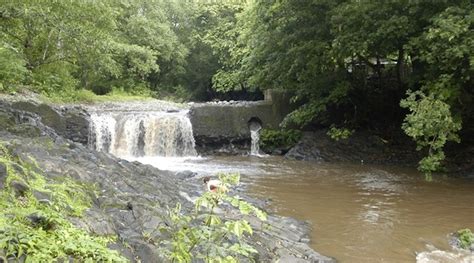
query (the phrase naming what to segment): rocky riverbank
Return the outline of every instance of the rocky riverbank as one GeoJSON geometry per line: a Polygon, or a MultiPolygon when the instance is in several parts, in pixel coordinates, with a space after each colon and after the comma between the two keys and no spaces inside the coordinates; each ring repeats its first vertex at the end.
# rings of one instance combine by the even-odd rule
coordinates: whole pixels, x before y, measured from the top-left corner
{"type": "Polygon", "coordinates": [[[415,166],[422,155],[420,152],[415,151],[415,144],[407,138],[383,138],[366,131],[356,131],[348,139],[333,140],[326,134],[327,130],[320,130],[313,132],[308,132],[304,133],[302,138],[285,156],[292,159],[311,161],[332,162],[343,162],[398,165],[409,166],[415,166]]]}
{"type": "MultiPolygon", "coordinates": [[[[389,165],[394,165],[412,167],[416,167],[419,161],[427,153],[424,151],[416,151],[416,145],[412,140],[400,132],[398,135],[388,138],[384,138],[368,131],[355,131],[349,138],[336,141],[332,139],[326,134],[328,130],[320,130],[312,132],[306,132],[300,141],[285,154],[286,158],[301,160],[321,162],[345,162],[366,164],[389,165]]],[[[467,142],[466,146],[461,146],[453,144],[448,144],[446,151],[447,158],[445,162],[446,172],[452,175],[461,176],[474,177],[474,146],[470,146],[467,142]]]]}
{"type": "MultiPolygon", "coordinates": [[[[70,178],[76,181],[94,185],[98,190],[85,193],[92,198],[92,206],[86,210],[83,217],[68,217],[76,226],[94,235],[118,237],[111,248],[117,250],[130,261],[139,262],[164,262],[159,248],[153,240],[158,240],[164,236],[157,230],[160,225],[169,221],[167,207],[172,207],[177,203],[181,203],[185,211],[190,211],[195,207],[191,200],[203,193],[202,179],[191,172],[173,172],[160,170],[149,165],[119,159],[109,154],[93,151],[83,144],[71,140],[64,137],[76,138],[69,132],[79,132],[70,125],[76,123],[73,118],[69,123],[64,117],[68,111],[60,112],[44,104],[30,103],[21,104],[4,101],[0,103],[0,142],[15,155],[22,160],[35,160],[47,180],[58,178],[70,178]],[[150,238],[143,233],[152,233],[150,238]]],[[[249,243],[257,249],[258,253],[254,259],[261,262],[333,262],[333,259],[320,255],[308,246],[308,225],[293,219],[270,215],[268,223],[271,227],[265,230],[254,224],[254,234],[248,238],[249,243]]],[[[81,139],[86,131],[82,129],[76,137],[81,139]]],[[[87,116],[79,111],[79,114],[69,114],[69,116],[87,116]]],[[[236,216],[231,211],[223,217],[236,216]]],[[[3,191],[5,186],[0,184],[3,191]]]]}

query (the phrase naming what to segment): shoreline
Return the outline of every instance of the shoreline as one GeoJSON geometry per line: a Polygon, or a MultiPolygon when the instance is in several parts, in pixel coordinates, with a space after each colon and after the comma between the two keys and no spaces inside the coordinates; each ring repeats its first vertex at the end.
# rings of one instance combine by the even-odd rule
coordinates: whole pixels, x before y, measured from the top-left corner
{"type": "MultiPolygon", "coordinates": [[[[92,207],[86,211],[83,218],[69,218],[77,227],[95,235],[118,236],[117,242],[112,247],[130,260],[139,258],[144,262],[158,262],[161,258],[158,247],[144,239],[143,231],[153,233],[161,223],[166,221],[166,207],[181,203],[186,211],[192,211],[194,205],[181,195],[182,191],[189,196],[199,196],[202,192],[201,181],[190,174],[160,170],[152,166],[120,159],[107,153],[97,152],[80,143],[71,141],[58,134],[56,128],[43,124],[43,120],[48,120],[53,124],[57,125],[55,118],[63,118],[62,114],[44,106],[32,107],[30,112],[26,107],[21,109],[9,107],[11,103],[3,101],[0,105],[0,115],[3,124],[0,133],[0,138],[9,150],[24,161],[31,157],[38,163],[47,180],[63,177],[98,186],[98,192],[88,192],[87,194],[93,197],[92,207]],[[41,108],[42,117],[34,112],[41,108]],[[46,113],[51,119],[44,118],[46,113]]],[[[275,260],[299,262],[335,262],[334,259],[321,255],[309,247],[307,243],[308,229],[305,224],[294,219],[271,215],[268,223],[273,226],[272,231],[257,231],[248,239],[258,252],[258,262],[271,262],[275,260]]],[[[152,238],[159,240],[161,234],[157,233],[152,238]]]]}

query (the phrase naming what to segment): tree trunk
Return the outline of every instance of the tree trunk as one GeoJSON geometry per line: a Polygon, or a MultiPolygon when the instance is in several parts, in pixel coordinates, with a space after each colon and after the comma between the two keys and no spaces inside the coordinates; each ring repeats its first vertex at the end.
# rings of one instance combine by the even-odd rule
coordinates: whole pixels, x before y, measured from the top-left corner
{"type": "Polygon", "coordinates": [[[404,55],[404,51],[402,47],[400,47],[398,51],[397,64],[396,77],[397,75],[397,82],[399,91],[402,91],[403,87],[402,78],[403,65],[404,59],[403,60],[404,55]]]}

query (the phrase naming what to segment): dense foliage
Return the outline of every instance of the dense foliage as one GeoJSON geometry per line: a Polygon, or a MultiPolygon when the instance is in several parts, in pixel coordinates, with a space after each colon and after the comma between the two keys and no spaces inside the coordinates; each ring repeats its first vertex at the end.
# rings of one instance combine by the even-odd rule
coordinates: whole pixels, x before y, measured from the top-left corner
{"type": "Polygon", "coordinates": [[[260,139],[259,143],[263,151],[268,152],[272,152],[277,149],[281,149],[285,152],[289,150],[292,147],[300,140],[302,136],[302,132],[298,130],[291,129],[285,130],[281,130],[263,129],[260,133],[260,139]]]}
{"type": "Polygon", "coordinates": [[[144,0],[132,0],[128,1],[23,1],[19,3],[14,1],[6,1],[0,5],[0,91],[12,91],[24,86],[50,96],[65,97],[73,96],[79,90],[90,90],[97,94],[104,94],[114,91],[125,91],[133,95],[140,94],[151,95],[150,90],[161,96],[169,95],[197,99],[209,99],[214,93],[211,82],[212,76],[224,61],[226,54],[225,44],[221,41],[226,33],[222,25],[232,26],[235,19],[235,14],[242,10],[243,4],[238,1],[215,3],[204,1],[144,0]]]}
{"type": "Polygon", "coordinates": [[[229,47],[231,61],[214,76],[216,88],[229,89],[224,83],[231,83],[236,90],[243,86],[263,89],[276,88],[293,92],[295,101],[300,107],[289,115],[284,124],[301,126],[318,125],[372,129],[381,131],[398,130],[402,123],[406,133],[418,143],[419,149],[427,148],[428,156],[420,162],[420,170],[427,172],[438,170],[444,157],[443,148],[448,141],[459,141],[458,131],[464,132],[466,139],[473,129],[474,97],[473,81],[474,71],[474,14],[472,1],[372,1],[282,0],[278,1],[256,1],[239,16],[237,42],[229,47]]]}
{"type": "Polygon", "coordinates": [[[24,160],[13,156],[5,147],[0,144],[0,168],[4,169],[6,173],[5,179],[0,186],[0,261],[37,262],[51,262],[59,260],[65,261],[96,262],[127,262],[117,251],[111,250],[107,247],[114,237],[106,237],[94,236],[75,226],[69,221],[67,217],[80,217],[91,204],[91,198],[86,194],[91,191],[91,187],[71,180],[67,177],[59,178],[55,181],[49,181],[42,175],[40,170],[33,160],[24,160]]]}
{"type": "Polygon", "coordinates": [[[7,1],[0,6],[0,91],[6,92],[26,87],[60,99],[82,100],[91,97],[91,91],[97,94],[115,93],[203,100],[219,98],[254,98],[254,92],[272,88],[290,92],[298,108],[289,115],[283,124],[289,127],[312,127],[316,125],[343,127],[350,129],[367,128],[384,133],[404,129],[429,155],[420,164],[421,169],[428,172],[438,169],[444,158],[443,147],[447,142],[467,139],[474,129],[474,95],[473,84],[474,58],[473,3],[467,0],[439,1],[394,1],[316,0],[242,1],[129,0],[125,1],[7,1]],[[425,111],[432,106],[431,112],[425,111]]]}

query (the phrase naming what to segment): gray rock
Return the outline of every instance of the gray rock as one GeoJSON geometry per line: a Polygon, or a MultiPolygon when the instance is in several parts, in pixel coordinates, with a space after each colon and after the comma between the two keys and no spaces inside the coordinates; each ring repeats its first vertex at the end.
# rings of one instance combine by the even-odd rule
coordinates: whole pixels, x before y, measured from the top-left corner
{"type": "MultiPolygon", "coordinates": [[[[21,136],[28,137],[37,137],[43,135],[47,135],[54,139],[58,137],[54,129],[46,125],[42,122],[42,118],[35,109],[37,109],[38,103],[34,102],[26,101],[10,103],[9,101],[0,100],[0,120],[2,124],[0,127],[0,131],[4,131],[21,136]]],[[[47,112],[55,112],[51,108],[47,109],[49,107],[45,105],[46,113],[47,112]]]]}
{"type": "Polygon", "coordinates": [[[27,216],[26,215],[26,219],[30,221],[31,225],[34,227],[41,227],[46,230],[50,229],[54,227],[52,223],[48,220],[48,218],[42,215],[36,214],[38,213],[34,213],[27,216]]]}
{"type": "Polygon", "coordinates": [[[86,211],[85,225],[86,224],[87,225],[90,232],[99,235],[112,235],[116,234],[116,231],[113,224],[109,221],[108,217],[104,216],[102,212],[95,209],[90,209],[86,211]]]}
{"type": "Polygon", "coordinates": [[[135,257],[131,249],[120,243],[111,243],[108,247],[111,249],[118,251],[120,254],[126,258],[131,262],[135,262],[135,257]]]}
{"type": "Polygon", "coordinates": [[[51,193],[43,192],[35,190],[33,190],[33,195],[37,200],[40,203],[48,206],[52,205],[52,197],[51,193]]]}
{"type": "Polygon", "coordinates": [[[36,114],[40,117],[43,124],[52,128],[60,133],[64,133],[66,129],[65,121],[58,112],[53,109],[49,106],[45,104],[40,104],[36,102],[32,101],[18,101],[11,104],[11,108],[32,113],[36,114]]]}
{"type": "Polygon", "coordinates": [[[136,250],[136,254],[141,260],[141,262],[153,263],[166,262],[165,258],[162,257],[162,253],[154,246],[143,241],[144,242],[137,242],[134,246],[135,252],[136,250]]]}
{"type": "Polygon", "coordinates": [[[299,241],[303,243],[309,243],[310,241],[310,239],[308,238],[301,238],[299,241]]]}
{"type": "Polygon", "coordinates": [[[7,168],[4,163],[0,163],[0,191],[4,189],[6,181],[8,175],[7,168]]]}
{"type": "Polygon", "coordinates": [[[128,242],[132,242],[132,243],[138,240],[142,240],[143,238],[143,234],[136,231],[132,229],[128,228],[124,228],[123,230],[119,230],[118,233],[120,238],[128,242]]]}
{"type": "Polygon", "coordinates": [[[23,196],[25,195],[28,190],[29,192],[29,188],[25,183],[15,180],[14,180],[10,182],[10,186],[14,192],[15,196],[20,197],[18,196],[23,196]]]}
{"type": "Polygon", "coordinates": [[[332,139],[326,134],[328,130],[318,130],[314,132],[306,132],[298,143],[286,153],[285,157],[292,159],[309,161],[324,162],[345,162],[379,164],[394,164],[408,166],[415,166],[420,158],[422,153],[414,150],[415,148],[413,142],[406,136],[399,139],[400,144],[391,144],[387,141],[366,131],[357,131],[351,135],[348,139],[342,139],[338,141],[332,139]],[[414,149],[412,151],[406,149],[414,149]]]}
{"type": "Polygon", "coordinates": [[[15,124],[15,122],[14,117],[6,112],[4,112],[0,111],[0,121],[1,125],[0,126],[0,130],[7,130],[15,124]]]}
{"type": "Polygon", "coordinates": [[[181,171],[176,173],[175,176],[177,178],[184,179],[188,179],[193,177],[197,175],[197,173],[191,171],[185,170],[187,171],[181,171]]]}
{"type": "Polygon", "coordinates": [[[470,251],[474,252],[474,243],[471,244],[468,248],[464,248],[462,247],[462,243],[460,239],[459,234],[456,232],[449,234],[448,244],[449,243],[453,248],[460,249],[466,249],[470,251]]]}
{"type": "Polygon", "coordinates": [[[52,198],[52,194],[47,192],[42,192],[37,190],[33,190],[32,193],[35,198],[39,201],[44,200],[51,202],[52,198]]]}
{"type": "Polygon", "coordinates": [[[63,109],[63,114],[66,128],[63,132],[59,132],[59,134],[72,141],[86,145],[88,144],[88,138],[90,122],[90,117],[88,113],[83,109],[79,107],[68,107],[63,109]]]}
{"type": "Polygon", "coordinates": [[[300,258],[298,258],[293,255],[286,253],[285,252],[278,260],[278,262],[285,263],[299,263],[306,262],[308,261],[300,258]]]}

